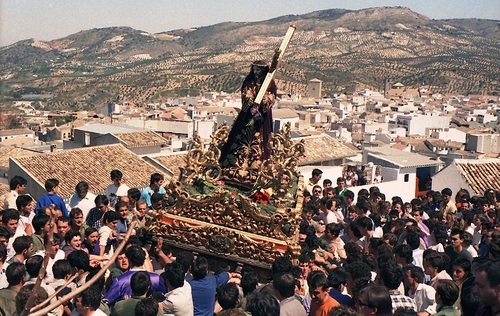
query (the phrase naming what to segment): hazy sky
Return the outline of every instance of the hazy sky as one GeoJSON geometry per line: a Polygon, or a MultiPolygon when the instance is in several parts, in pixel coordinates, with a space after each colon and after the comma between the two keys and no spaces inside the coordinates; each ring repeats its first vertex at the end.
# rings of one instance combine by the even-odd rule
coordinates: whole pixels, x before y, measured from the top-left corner
{"type": "Polygon", "coordinates": [[[182,28],[202,26],[228,21],[258,21],[288,14],[301,14],[319,10],[336,8],[355,9],[380,6],[405,6],[419,13],[435,19],[473,17],[500,20],[500,0],[336,0],[248,0],[244,1],[238,0],[0,0],[0,46],[4,46],[23,39],[34,38],[41,40],[49,40],[63,37],[87,29],[112,26],[128,26],[148,32],[159,32],[182,28]]]}

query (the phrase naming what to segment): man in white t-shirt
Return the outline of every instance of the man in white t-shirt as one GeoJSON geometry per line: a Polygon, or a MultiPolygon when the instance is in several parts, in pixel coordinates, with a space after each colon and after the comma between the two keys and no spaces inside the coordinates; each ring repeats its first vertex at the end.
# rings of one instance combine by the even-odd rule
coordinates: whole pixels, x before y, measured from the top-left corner
{"type": "Polygon", "coordinates": [[[328,199],[326,202],[326,206],[323,210],[323,213],[322,213],[318,216],[323,220],[325,225],[327,225],[331,223],[338,223],[338,220],[336,214],[335,216],[335,212],[337,208],[337,200],[333,199],[328,199]]]}
{"type": "Polygon", "coordinates": [[[85,219],[89,212],[95,206],[95,202],[96,195],[90,192],[89,191],[89,184],[84,181],[80,181],[75,188],[75,193],[70,198],[69,203],[70,209],[75,208],[79,208],[82,210],[84,218],[85,219]]]}
{"type": "Polygon", "coordinates": [[[32,197],[28,195],[19,195],[16,200],[16,205],[20,216],[17,229],[21,235],[23,231],[24,233],[31,236],[33,234],[32,221],[35,215],[33,211],[34,209],[34,201],[32,197]]]}
{"type": "Polygon", "coordinates": [[[5,195],[4,206],[4,210],[7,210],[9,208],[16,208],[16,200],[19,195],[23,193],[26,188],[27,182],[27,180],[20,176],[15,175],[12,179],[11,179],[9,184],[10,188],[11,191],[5,195]]]}
{"type": "Polygon", "coordinates": [[[191,292],[191,286],[184,278],[186,272],[182,265],[176,262],[166,264],[165,271],[165,276],[166,278],[165,283],[168,288],[168,292],[165,296],[165,300],[160,305],[164,314],[164,315],[181,316],[189,316],[193,315],[194,307],[191,292]]]}
{"type": "Polygon", "coordinates": [[[112,184],[108,185],[104,194],[108,197],[110,203],[109,205],[113,208],[118,200],[118,197],[127,196],[127,193],[130,188],[122,182],[123,178],[123,175],[121,171],[116,169],[111,171],[110,177],[113,182],[112,184]]]}

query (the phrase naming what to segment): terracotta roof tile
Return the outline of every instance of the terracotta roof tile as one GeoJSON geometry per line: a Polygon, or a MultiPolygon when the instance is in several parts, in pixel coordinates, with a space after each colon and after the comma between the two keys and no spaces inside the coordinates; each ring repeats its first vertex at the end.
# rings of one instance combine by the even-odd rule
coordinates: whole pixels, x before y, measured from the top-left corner
{"type": "Polygon", "coordinates": [[[420,138],[402,137],[397,137],[396,140],[396,142],[400,142],[404,144],[411,145],[420,144],[424,144],[424,142],[429,138],[420,138]]]}
{"type": "Polygon", "coordinates": [[[459,149],[463,147],[463,144],[455,141],[446,141],[442,139],[428,139],[425,141],[431,145],[431,146],[436,147],[446,147],[455,148],[459,149]]]}
{"type": "Polygon", "coordinates": [[[352,150],[337,140],[325,134],[318,136],[312,136],[293,139],[293,141],[299,141],[304,138],[305,142],[304,144],[305,150],[305,154],[306,156],[299,159],[299,165],[305,165],[342,158],[356,156],[356,152],[352,150]]]}
{"type": "Polygon", "coordinates": [[[174,113],[173,112],[172,117],[178,120],[189,120],[189,119],[185,114],[181,113],[174,113]]]}
{"type": "Polygon", "coordinates": [[[151,158],[155,160],[173,172],[173,176],[171,178],[177,180],[180,173],[179,167],[185,167],[186,163],[187,151],[183,152],[177,153],[173,153],[168,155],[162,156],[156,156],[151,158]]]}
{"type": "Polygon", "coordinates": [[[477,194],[483,194],[487,189],[500,190],[500,177],[498,176],[500,173],[500,159],[482,159],[478,160],[460,159],[456,159],[454,163],[464,179],[477,194]]]}
{"type": "Polygon", "coordinates": [[[89,185],[91,191],[95,193],[104,192],[106,187],[110,184],[109,176],[110,170],[117,169],[123,172],[125,183],[130,187],[142,188],[149,185],[150,175],[156,172],[161,172],[122,145],[95,146],[86,148],[67,150],[28,157],[22,157],[12,159],[16,162],[37,181],[43,185],[46,179],[55,178],[60,181],[59,194],[66,198],[73,194],[76,184],[80,181],[86,181],[89,185]]]}
{"type": "Polygon", "coordinates": [[[392,144],[391,148],[399,150],[403,150],[407,148],[408,146],[408,145],[400,143],[398,143],[393,145],[392,144]]]}
{"type": "Polygon", "coordinates": [[[410,144],[412,150],[416,152],[425,154],[426,153],[433,153],[433,151],[427,147],[428,146],[424,143],[423,142],[419,143],[416,143],[410,144]]]}
{"type": "Polygon", "coordinates": [[[361,150],[354,145],[354,144],[346,142],[346,143],[343,144],[348,147],[350,149],[355,152],[359,151],[361,150]]]}
{"type": "Polygon", "coordinates": [[[120,133],[112,134],[116,137],[121,140],[126,147],[138,147],[145,146],[162,145],[167,143],[167,140],[155,132],[147,130],[148,131],[139,131],[120,133]]]}
{"type": "Polygon", "coordinates": [[[17,158],[36,155],[41,153],[39,153],[29,150],[28,150],[21,148],[8,146],[10,147],[0,147],[0,167],[9,168],[9,158],[17,158]]]}

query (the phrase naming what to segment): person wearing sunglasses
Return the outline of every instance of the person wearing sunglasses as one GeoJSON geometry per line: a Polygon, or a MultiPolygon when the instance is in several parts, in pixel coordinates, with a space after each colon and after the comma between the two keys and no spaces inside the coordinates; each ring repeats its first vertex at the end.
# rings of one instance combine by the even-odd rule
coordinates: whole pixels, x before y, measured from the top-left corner
{"type": "Polygon", "coordinates": [[[317,200],[321,198],[322,196],[322,190],[320,186],[319,185],[315,185],[312,190],[312,192],[313,200],[317,200]]]}

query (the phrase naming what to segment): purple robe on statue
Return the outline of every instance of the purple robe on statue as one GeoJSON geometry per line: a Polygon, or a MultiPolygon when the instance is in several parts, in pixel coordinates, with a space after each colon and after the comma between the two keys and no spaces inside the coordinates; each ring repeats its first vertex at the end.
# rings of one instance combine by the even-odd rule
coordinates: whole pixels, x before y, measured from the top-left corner
{"type": "Polygon", "coordinates": [[[253,102],[257,95],[264,79],[270,68],[258,62],[252,64],[252,70],[243,82],[241,90],[242,102],[242,109],[232,127],[227,140],[221,151],[220,163],[223,168],[229,168],[237,165],[237,157],[236,153],[242,148],[251,144],[256,133],[260,132],[262,136],[262,147],[263,159],[269,158],[270,152],[267,146],[270,134],[273,132],[272,119],[272,107],[276,99],[277,87],[274,80],[271,81],[263,98],[261,104],[254,104],[253,102]]]}

